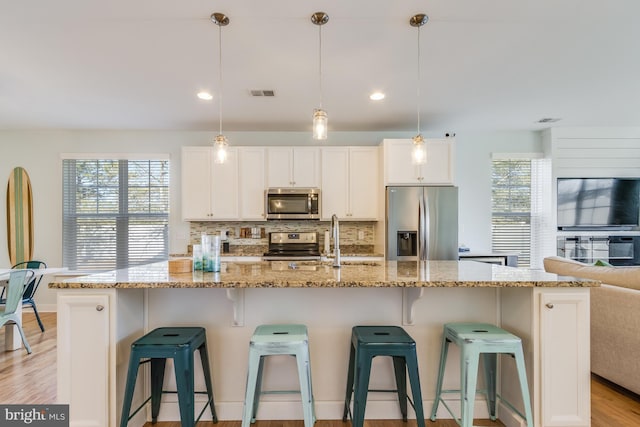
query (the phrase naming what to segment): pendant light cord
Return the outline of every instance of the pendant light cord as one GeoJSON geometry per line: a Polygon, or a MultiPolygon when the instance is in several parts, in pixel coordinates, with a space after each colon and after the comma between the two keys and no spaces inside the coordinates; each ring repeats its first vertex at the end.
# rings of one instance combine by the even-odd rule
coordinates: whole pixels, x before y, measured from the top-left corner
{"type": "Polygon", "coordinates": [[[319,108],[322,109],[322,97],[323,93],[322,86],[322,25],[318,25],[319,31],[319,85],[320,99],[319,108]]]}
{"type": "Polygon", "coordinates": [[[417,71],[417,130],[418,136],[420,133],[420,97],[421,75],[421,58],[420,51],[421,53],[420,46],[420,31],[421,27],[418,26],[417,53],[418,62],[417,71]]]}
{"type": "Polygon", "coordinates": [[[222,26],[218,24],[219,32],[219,89],[218,93],[219,105],[219,135],[222,135],[222,26]]]}

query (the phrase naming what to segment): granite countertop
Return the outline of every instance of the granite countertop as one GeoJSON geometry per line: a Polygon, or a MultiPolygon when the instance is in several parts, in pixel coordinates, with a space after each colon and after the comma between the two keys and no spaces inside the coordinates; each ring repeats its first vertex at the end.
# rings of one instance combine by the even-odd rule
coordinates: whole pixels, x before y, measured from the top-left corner
{"type": "Polygon", "coordinates": [[[83,276],[50,283],[48,287],[60,289],[87,288],[109,289],[140,288],[261,288],[366,287],[595,287],[601,284],[597,281],[559,276],[541,271],[514,268],[470,261],[429,261],[419,262],[373,261],[343,262],[342,268],[333,268],[330,262],[261,261],[257,262],[223,262],[220,273],[204,273],[200,271],[169,275],[167,262],[163,262],[83,276]]]}

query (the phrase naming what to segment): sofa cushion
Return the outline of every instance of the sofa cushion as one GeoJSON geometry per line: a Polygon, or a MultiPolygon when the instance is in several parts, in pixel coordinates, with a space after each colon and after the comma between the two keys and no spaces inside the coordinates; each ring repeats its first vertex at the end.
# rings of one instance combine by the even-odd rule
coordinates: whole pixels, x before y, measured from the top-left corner
{"type": "Polygon", "coordinates": [[[544,258],[544,265],[545,271],[561,275],[578,277],[601,281],[607,284],[619,286],[632,289],[640,290],[640,266],[619,266],[615,267],[601,266],[596,266],[557,256],[544,258]]]}

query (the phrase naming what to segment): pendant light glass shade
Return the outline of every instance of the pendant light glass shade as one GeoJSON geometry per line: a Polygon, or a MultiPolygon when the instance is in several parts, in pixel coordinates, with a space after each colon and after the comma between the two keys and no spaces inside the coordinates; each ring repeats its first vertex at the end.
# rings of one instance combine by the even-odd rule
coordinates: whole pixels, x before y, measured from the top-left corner
{"type": "Polygon", "coordinates": [[[427,161],[426,145],[423,137],[421,133],[420,122],[420,91],[421,79],[420,58],[420,28],[428,22],[428,16],[424,14],[417,14],[410,18],[410,26],[418,28],[417,45],[417,83],[416,87],[417,91],[417,135],[413,139],[413,145],[411,158],[412,164],[419,165],[425,164],[427,161]]]}
{"type": "Polygon", "coordinates": [[[427,160],[426,148],[423,136],[419,134],[413,138],[412,159],[412,164],[418,165],[425,164],[427,160]]]}
{"type": "Polygon", "coordinates": [[[318,140],[327,140],[327,131],[328,119],[327,114],[324,110],[320,109],[315,109],[313,116],[313,139],[318,140]]]}
{"type": "Polygon", "coordinates": [[[219,108],[219,133],[214,140],[214,163],[221,164],[226,162],[228,154],[228,142],[226,137],[222,133],[222,26],[225,26],[229,24],[229,18],[225,15],[221,13],[213,13],[211,16],[211,21],[219,26],[219,86],[218,90],[219,108]]]}
{"type": "Polygon", "coordinates": [[[223,135],[217,135],[214,141],[214,148],[215,152],[214,163],[221,164],[226,162],[228,153],[228,143],[227,138],[223,135]]]}
{"type": "Polygon", "coordinates": [[[318,26],[319,30],[319,85],[320,99],[319,108],[314,110],[313,119],[313,139],[318,140],[327,140],[328,122],[328,115],[322,108],[322,32],[321,30],[323,25],[328,22],[329,16],[323,12],[316,12],[311,17],[312,23],[318,26]]]}

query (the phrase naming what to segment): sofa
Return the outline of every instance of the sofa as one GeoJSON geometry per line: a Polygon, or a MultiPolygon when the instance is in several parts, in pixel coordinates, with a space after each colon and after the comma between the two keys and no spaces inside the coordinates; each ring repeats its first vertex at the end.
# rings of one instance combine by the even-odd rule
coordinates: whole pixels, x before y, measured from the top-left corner
{"type": "Polygon", "coordinates": [[[592,288],[590,296],[591,312],[591,371],[596,374],[635,393],[640,395],[640,266],[620,267],[591,265],[561,257],[553,256],[544,259],[544,267],[547,272],[568,276],[598,280],[602,282],[602,286],[592,288]]]}

